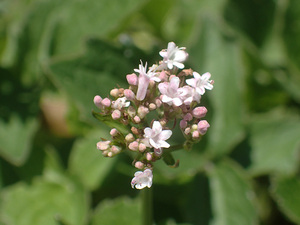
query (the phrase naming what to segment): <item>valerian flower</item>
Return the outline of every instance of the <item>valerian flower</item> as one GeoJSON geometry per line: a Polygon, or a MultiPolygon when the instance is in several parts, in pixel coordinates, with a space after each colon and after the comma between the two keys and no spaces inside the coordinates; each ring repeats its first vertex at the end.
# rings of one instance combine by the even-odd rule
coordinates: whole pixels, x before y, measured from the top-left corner
{"type": "Polygon", "coordinates": [[[163,63],[165,63],[169,69],[173,69],[174,66],[179,67],[177,68],[182,69],[184,68],[184,64],[181,62],[183,62],[187,59],[188,55],[189,54],[185,52],[185,48],[184,47],[178,48],[174,42],[169,42],[168,45],[167,49],[165,49],[159,52],[159,53],[163,58],[163,63]]]}
{"type": "Polygon", "coordinates": [[[167,143],[166,140],[169,139],[172,134],[172,131],[170,130],[162,130],[162,127],[159,121],[154,121],[152,127],[152,129],[148,127],[144,129],[144,132],[145,142],[150,144],[150,146],[156,148],[156,149],[163,148],[169,148],[170,146],[171,145],[167,143]]]}
{"type": "Polygon", "coordinates": [[[206,73],[201,76],[199,73],[195,72],[193,72],[193,74],[194,78],[188,79],[187,78],[186,83],[196,89],[196,91],[199,95],[203,95],[205,93],[205,89],[210,90],[214,89],[213,88],[212,81],[208,79],[212,76],[211,75],[210,73],[206,73]]]}
{"type": "Polygon", "coordinates": [[[152,186],[152,182],[153,178],[152,170],[148,169],[146,169],[142,172],[143,171],[139,171],[135,172],[134,177],[131,182],[131,184],[132,188],[141,189],[145,188],[146,187],[150,188],[152,186]]]}
{"type": "Polygon", "coordinates": [[[156,72],[154,72],[151,68],[147,73],[147,63],[146,63],[144,68],[142,61],[140,65],[139,63],[139,69],[134,69],[135,72],[139,73],[138,82],[138,88],[136,96],[136,99],[140,101],[144,100],[144,99],[146,95],[150,80],[152,80],[158,82],[161,80],[156,76],[156,72]]]}
{"type": "Polygon", "coordinates": [[[180,79],[178,77],[174,77],[170,80],[169,84],[168,82],[160,83],[158,86],[160,93],[161,91],[162,96],[161,101],[162,99],[162,102],[166,103],[169,105],[175,104],[173,105],[178,106],[179,106],[183,103],[179,95],[180,95],[179,90],[180,79]]]}
{"type": "Polygon", "coordinates": [[[128,100],[126,103],[127,98],[126,97],[123,97],[119,98],[115,101],[112,102],[112,108],[120,110],[124,107],[128,107],[130,104],[130,103],[128,100]]]}

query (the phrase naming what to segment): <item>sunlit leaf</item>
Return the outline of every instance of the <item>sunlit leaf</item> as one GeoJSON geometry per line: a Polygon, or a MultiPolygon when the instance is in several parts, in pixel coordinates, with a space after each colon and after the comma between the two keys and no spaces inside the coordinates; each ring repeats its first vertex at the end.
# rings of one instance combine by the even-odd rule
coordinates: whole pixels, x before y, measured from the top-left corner
{"type": "Polygon", "coordinates": [[[241,168],[231,161],[224,160],[223,161],[211,166],[208,170],[209,179],[211,191],[212,202],[212,206],[214,218],[213,224],[218,225],[224,225],[241,224],[248,225],[258,224],[258,217],[254,203],[254,193],[252,189],[251,185],[246,173],[241,168]]]}
{"type": "Polygon", "coordinates": [[[4,122],[5,121],[0,120],[0,140],[1,144],[0,149],[0,155],[10,162],[16,165],[22,165],[26,160],[30,152],[34,134],[37,130],[38,126],[38,121],[34,118],[27,119],[26,121],[22,121],[21,119],[14,115],[10,119],[8,123],[4,122]]]}
{"type": "Polygon", "coordinates": [[[96,144],[100,141],[100,137],[105,138],[109,136],[109,131],[104,129],[103,131],[99,129],[92,132],[90,132],[82,139],[76,141],[72,150],[69,161],[69,168],[72,174],[78,176],[82,183],[89,189],[93,190],[99,186],[107,176],[116,161],[116,157],[114,158],[109,158],[103,157],[100,151],[96,149],[96,144]]]}
{"type": "Polygon", "coordinates": [[[127,197],[120,197],[113,200],[104,200],[98,204],[93,215],[92,221],[92,225],[102,225],[106,224],[123,225],[128,225],[126,224],[135,225],[140,225],[142,220],[141,211],[141,205],[138,198],[136,199],[131,199],[127,197]]]}

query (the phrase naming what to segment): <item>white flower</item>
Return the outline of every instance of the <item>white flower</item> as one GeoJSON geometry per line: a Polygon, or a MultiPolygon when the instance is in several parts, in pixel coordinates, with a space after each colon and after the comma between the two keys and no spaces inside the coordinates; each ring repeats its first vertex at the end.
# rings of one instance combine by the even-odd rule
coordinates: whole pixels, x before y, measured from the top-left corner
{"type": "Polygon", "coordinates": [[[180,80],[178,77],[174,77],[170,80],[169,84],[168,82],[160,83],[158,86],[160,93],[161,91],[162,97],[162,102],[166,103],[169,105],[175,104],[173,105],[178,106],[182,105],[182,101],[180,98],[178,90],[180,82],[180,80]]]}
{"type": "Polygon", "coordinates": [[[152,182],[153,178],[152,170],[148,169],[146,169],[142,172],[143,171],[139,171],[135,172],[134,177],[131,182],[131,184],[132,188],[141,189],[145,188],[146,187],[150,188],[152,186],[152,182]]]}
{"type": "Polygon", "coordinates": [[[172,134],[172,131],[170,130],[162,130],[162,127],[159,121],[154,121],[153,124],[152,129],[148,127],[144,129],[144,135],[145,139],[144,140],[147,144],[147,141],[150,145],[150,147],[159,148],[168,148],[171,146],[165,140],[169,139],[172,134]]]}
{"type": "Polygon", "coordinates": [[[163,63],[165,63],[169,69],[173,69],[173,66],[175,66],[181,69],[185,68],[184,67],[184,64],[181,62],[183,62],[187,59],[188,55],[189,54],[184,51],[185,49],[185,47],[178,48],[174,42],[169,42],[168,44],[168,48],[161,51],[159,53],[163,58],[163,63]]]}
{"type": "Polygon", "coordinates": [[[151,69],[155,68],[153,66],[147,73],[147,63],[146,63],[144,68],[142,61],[140,65],[139,63],[139,69],[134,69],[135,72],[139,73],[138,84],[138,88],[136,98],[137,100],[141,101],[145,98],[149,84],[150,80],[152,80],[158,82],[161,80],[155,75],[158,74],[151,69]]]}
{"type": "Polygon", "coordinates": [[[112,108],[120,110],[124,107],[128,107],[130,104],[129,100],[128,102],[126,102],[127,98],[126,97],[122,97],[120,98],[119,98],[115,101],[112,102],[112,108]]]}
{"type": "Polygon", "coordinates": [[[208,73],[203,74],[202,76],[198,73],[197,72],[193,72],[193,74],[194,78],[188,79],[187,78],[186,83],[196,89],[196,91],[199,95],[203,95],[205,93],[205,89],[210,90],[214,89],[213,88],[212,81],[208,79],[211,77],[211,74],[207,72],[208,73]]]}
{"type": "Polygon", "coordinates": [[[189,105],[194,101],[200,103],[201,95],[196,92],[196,89],[186,85],[186,86],[183,87],[179,89],[179,93],[180,97],[185,105],[189,105]]]}

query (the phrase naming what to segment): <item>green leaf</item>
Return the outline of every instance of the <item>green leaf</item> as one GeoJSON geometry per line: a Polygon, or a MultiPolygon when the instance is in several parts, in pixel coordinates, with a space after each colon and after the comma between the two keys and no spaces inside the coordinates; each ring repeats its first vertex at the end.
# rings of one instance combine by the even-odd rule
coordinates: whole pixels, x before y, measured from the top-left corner
{"type": "Polygon", "coordinates": [[[120,197],[113,200],[105,200],[101,201],[95,210],[92,220],[92,225],[103,225],[107,224],[122,225],[128,225],[126,224],[135,225],[140,225],[142,220],[141,204],[139,203],[139,199],[131,199],[127,197],[120,197]]]}
{"type": "Polygon", "coordinates": [[[250,125],[251,129],[251,138],[250,140],[252,148],[251,155],[252,164],[250,168],[250,171],[255,174],[282,173],[293,173],[297,171],[298,165],[298,158],[300,142],[299,136],[300,132],[300,120],[296,117],[292,115],[288,116],[280,116],[288,113],[285,112],[277,112],[281,114],[279,116],[268,114],[254,118],[250,125]]]}
{"type": "Polygon", "coordinates": [[[206,134],[209,136],[208,150],[214,155],[221,155],[227,153],[238,143],[244,138],[243,114],[242,87],[244,83],[244,72],[242,68],[243,63],[241,59],[241,49],[230,37],[226,38],[225,34],[221,32],[220,28],[213,22],[207,19],[203,23],[203,30],[198,42],[193,46],[191,46],[190,57],[197,61],[193,62],[195,70],[200,69],[198,73],[210,72],[212,76],[211,79],[215,81],[213,90],[209,91],[203,96],[202,100],[209,98],[212,108],[208,108],[207,116],[212,115],[212,119],[208,119],[211,126],[206,134]],[[199,66],[199,61],[203,64],[199,66]]]}
{"type": "Polygon", "coordinates": [[[109,173],[116,161],[116,158],[109,158],[103,157],[100,151],[96,149],[96,144],[100,141],[100,137],[104,138],[109,136],[109,131],[104,129],[102,130],[98,129],[90,132],[83,138],[76,141],[73,146],[69,160],[69,169],[71,173],[79,177],[84,186],[91,190],[95,190],[102,183],[109,173]]]}
{"type": "Polygon", "coordinates": [[[300,213],[299,215],[300,209],[300,181],[298,177],[283,177],[277,176],[276,178],[272,179],[272,193],[274,198],[282,212],[292,221],[297,224],[300,224],[300,213]]]}
{"type": "Polygon", "coordinates": [[[208,168],[208,172],[210,184],[212,200],[212,206],[214,218],[213,224],[222,225],[249,225],[258,224],[258,217],[254,203],[254,193],[248,178],[244,171],[232,161],[224,160],[208,168]]]}
{"type": "Polygon", "coordinates": [[[30,118],[23,122],[18,116],[12,115],[10,119],[7,123],[1,120],[0,121],[0,144],[1,142],[0,151],[0,155],[13,164],[19,166],[23,164],[27,159],[30,152],[33,139],[33,137],[38,128],[38,121],[34,118],[30,118]]]}
{"type": "Polygon", "coordinates": [[[54,153],[54,151],[48,151],[48,156],[46,162],[45,176],[35,178],[32,183],[29,185],[23,182],[17,183],[2,190],[0,197],[0,221],[6,224],[29,225],[35,224],[52,225],[66,224],[79,225],[85,224],[87,217],[88,205],[88,201],[86,193],[82,186],[77,182],[71,178],[65,175],[57,161],[57,157],[54,153]]]}
{"type": "Polygon", "coordinates": [[[91,115],[91,110],[94,108],[93,99],[95,95],[107,96],[110,92],[111,89],[119,85],[125,84],[126,74],[134,69],[130,66],[130,62],[124,57],[122,51],[103,42],[95,39],[90,39],[87,43],[87,49],[85,53],[81,55],[67,59],[61,59],[53,61],[50,65],[50,70],[49,77],[58,88],[68,96],[69,100],[73,102],[79,111],[81,121],[87,121],[94,124],[96,121],[91,115]]]}

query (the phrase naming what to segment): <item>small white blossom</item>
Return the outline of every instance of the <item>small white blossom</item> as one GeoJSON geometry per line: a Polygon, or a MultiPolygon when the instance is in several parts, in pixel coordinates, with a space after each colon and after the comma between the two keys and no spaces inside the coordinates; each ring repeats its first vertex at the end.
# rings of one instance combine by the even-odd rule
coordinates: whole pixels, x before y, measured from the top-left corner
{"type": "Polygon", "coordinates": [[[187,59],[188,55],[189,54],[185,52],[185,47],[178,48],[174,42],[169,42],[168,44],[168,48],[161,51],[159,53],[163,58],[163,63],[165,63],[169,69],[173,69],[174,66],[179,67],[177,68],[182,69],[184,68],[184,64],[181,62],[183,62],[187,59]]]}
{"type": "Polygon", "coordinates": [[[212,81],[208,79],[211,77],[211,74],[207,72],[208,73],[203,74],[202,76],[198,73],[197,72],[193,72],[193,74],[194,78],[188,79],[187,78],[186,83],[196,89],[196,91],[199,95],[203,95],[205,93],[205,89],[210,90],[214,89],[213,88],[212,81]]]}
{"type": "Polygon", "coordinates": [[[170,130],[162,130],[162,127],[159,121],[154,121],[153,124],[152,129],[148,127],[144,129],[144,135],[145,139],[144,140],[146,144],[148,142],[150,145],[150,147],[153,147],[157,149],[162,148],[168,148],[171,146],[165,140],[169,139],[172,134],[172,131],[170,130]]]}
{"type": "Polygon", "coordinates": [[[156,82],[159,82],[160,80],[156,75],[158,74],[152,70],[153,66],[147,73],[147,63],[146,63],[144,68],[142,61],[140,65],[139,63],[139,69],[134,69],[135,72],[139,73],[138,84],[138,88],[137,92],[136,97],[137,100],[141,101],[145,98],[149,84],[150,80],[152,80],[156,82]]]}
{"type": "Polygon", "coordinates": [[[196,89],[186,85],[186,86],[183,87],[179,89],[179,93],[180,97],[185,105],[189,105],[194,101],[200,103],[201,95],[196,92],[196,89]]]}
{"type": "Polygon", "coordinates": [[[124,107],[128,107],[130,104],[130,103],[128,100],[126,103],[127,98],[126,97],[123,97],[119,98],[115,101],[112,102],[112,108],[120,110],[124,107]]]}
{"type": "Polygon", "coordinates": [[[180,79],[178,77],[174,77],[170,80],[169,84],[168,82],[160,83],[158,86],[160,93],[161,91],[162,97],[162,102],[166,103],[169,105],[175,104],[173,105],[178,106],[179,106],[183,103],[181,99],[180,98],[178,90],[179,90],[180,79]]]}
{"type": "Polygon", "coordinates": [[[139,171],[135,172],[134,177],[131,182],[131,184],[132,188],[141,189],[145,188],[146,187],[150,188],[152,186],[152,182],[153,178],[152,170],[148,169],[147,169],[142,172],[143,171],[139,171]]]}

